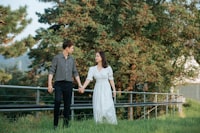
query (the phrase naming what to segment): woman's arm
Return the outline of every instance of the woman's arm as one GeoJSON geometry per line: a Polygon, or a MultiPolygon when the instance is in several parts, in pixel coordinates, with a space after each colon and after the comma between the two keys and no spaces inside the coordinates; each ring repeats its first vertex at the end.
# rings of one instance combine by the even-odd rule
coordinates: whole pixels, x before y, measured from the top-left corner
{"type": "Polygon", "coordinates": [[[79,88],[79,92],[82,93],[84,93],[85,88],[87,87],[91,80],[92,82],[93,78],[93,67],[90,67],[88,73],[87,77],[82,87],[79,88]]]}
{"type": "Polygon", "coordinates": [[[113,90],[113,96],[116,97],[116,90],[114,80],[109,80],[112,88],[113,90]]]}

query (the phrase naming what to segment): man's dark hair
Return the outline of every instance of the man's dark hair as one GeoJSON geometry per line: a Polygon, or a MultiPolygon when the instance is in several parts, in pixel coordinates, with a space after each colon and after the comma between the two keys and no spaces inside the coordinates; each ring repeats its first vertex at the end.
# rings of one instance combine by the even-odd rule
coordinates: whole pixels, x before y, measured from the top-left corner
{"type": "Polygon", "coordinates": [[[67,47],[72,47],[70,46],[74,45],[71,41],[66,39],[65,41],[64,39],[63,45],[63,49],[65,49],[67,47]]]}

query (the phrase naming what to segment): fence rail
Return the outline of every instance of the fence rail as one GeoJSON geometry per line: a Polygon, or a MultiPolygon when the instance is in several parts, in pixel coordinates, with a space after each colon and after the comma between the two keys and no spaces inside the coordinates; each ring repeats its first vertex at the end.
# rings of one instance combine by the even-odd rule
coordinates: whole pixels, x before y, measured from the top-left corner
{"type": "MultiPolygon", "coordinates": [[[[47,92],[47,88],[45,87],[20,86],[9,85],[0,85],[0,112],[11,112],[16,111],[14,112],[27,111],[36,111],[53,110],[53,95],[48,94],[47,92]]],[[[148,116],[153,110],[155,113],[155,117],[159,116],[158,115],[158,107],[160,106],[164,106],[166,114],[168,114],[169,107],[171,107],[174,112],[177,106],[179,111],[181,110],[182,100],[182,95],[179,94],[150,92],[144,92],[122,91],[117,91],[117,95],[114,101],[116,109],[119,108],[125,108],[129,111],[127,111],[127,115],[129,115],[129,119],[133,119],[134,109],[134,107],[141,107],[142,109],[143,114],[140,115],[145,119],[147,114],[148,116]]],[[[77,89],[73,89],[72,97],[71,110],[71,116],[73,120],[75,115],[75,110],[93,109],[92,108],[92,96],[93,90],[85,90],[85,94],[79,94],[77,89]]],[[[60,108],[63,109],[63,103],[60,108]]]]}

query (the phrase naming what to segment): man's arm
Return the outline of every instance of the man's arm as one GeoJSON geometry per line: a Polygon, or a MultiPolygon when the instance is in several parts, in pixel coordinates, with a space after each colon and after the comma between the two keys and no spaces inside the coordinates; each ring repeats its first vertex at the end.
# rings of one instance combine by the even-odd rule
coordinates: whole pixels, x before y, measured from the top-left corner
{"type": "Polygon", "coordinates": [[[78,84],[79,88],[82,87],[82,82],[81,84],[80,78],[81,77],[77,76],[75,78],[78,84]]]}
{"type": "Polygon", "coordinates": [[[53,88],[52,83],[53,76],[54,75],[50,74],[48,76],[48,92],[51,93],[53,92],[53,88]]]}
{"type": "Polygon", "coordinates": [[[57,59],[55,56],[52,61],[51,68],[50,66],[48,77],[48,92],[51,93],[53,92],[53,84],[52,86],[53,75],[55,74],[57,65],[57,59]]]}

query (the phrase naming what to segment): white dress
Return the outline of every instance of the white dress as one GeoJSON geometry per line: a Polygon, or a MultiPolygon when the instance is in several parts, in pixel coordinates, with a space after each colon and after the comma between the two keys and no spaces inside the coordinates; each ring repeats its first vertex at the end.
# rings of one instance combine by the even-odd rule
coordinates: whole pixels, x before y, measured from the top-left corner
{"type": "Polygon", "coordinates": [[[99,71],[97,68],[97,66],[94,66],[89,68],[89,73],[88,71],[87,79],[92,81],[93,79],[93,77],[96,81],[93,94],[93,113],[95,122],[100,123],[102,123],[104,120],[111,124],[117,124],[117,120],[116,115],[114,104],[112,97],[112,92],[109,80],[113,80],[113,72],[111,67],[109,65],[107,68],[103,68],[99,71]]]}

